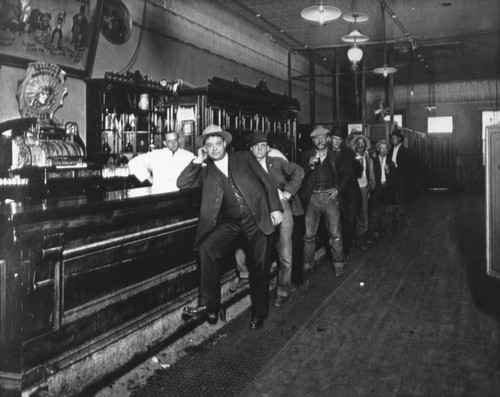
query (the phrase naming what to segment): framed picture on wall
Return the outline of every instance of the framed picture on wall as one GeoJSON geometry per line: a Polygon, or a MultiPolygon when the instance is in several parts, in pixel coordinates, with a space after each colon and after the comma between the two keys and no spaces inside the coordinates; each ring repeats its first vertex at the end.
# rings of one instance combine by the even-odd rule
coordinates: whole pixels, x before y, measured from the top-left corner
{"type": "Polygon", "coordinates": [[[106,0],[103,5],[102,16],[101,31],[104,37],[113,44],[122,44],[128,41],[131,34],[132,26],[132,22],[129,10],[121,0],[106,0]]]}
{"type": "Polygon", "coordinates": [[[18,67],[25,67],[32,61],[44,61],[59,65],[68,75],[76,77],[87,77],[91,75],[95,54],[100,24],[103,0],[32,0],[28,2],[19,0],[0,0],[0,63],[18,67]]]}

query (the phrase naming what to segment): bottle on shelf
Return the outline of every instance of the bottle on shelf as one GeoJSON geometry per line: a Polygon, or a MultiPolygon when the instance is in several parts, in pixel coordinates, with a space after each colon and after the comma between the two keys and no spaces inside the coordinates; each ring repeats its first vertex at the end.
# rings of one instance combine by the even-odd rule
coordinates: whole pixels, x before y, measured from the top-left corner
{"type": "Polygon", "coordinates": [[[125,141],[124,152],[129,153],[133,153],[132,136],[134,134],[130,133],[126,133],[125,136],[125,141]]]}
{"type": "Polygon", "coordinates": [[[107,164],[111,156],[112,149],[110,145],[109,144],[109,139],[108,132],[106,131],[104,131],[102,135],[103,135],[103,147],[102,145],[103,163],[106,164],[107,164]]]}

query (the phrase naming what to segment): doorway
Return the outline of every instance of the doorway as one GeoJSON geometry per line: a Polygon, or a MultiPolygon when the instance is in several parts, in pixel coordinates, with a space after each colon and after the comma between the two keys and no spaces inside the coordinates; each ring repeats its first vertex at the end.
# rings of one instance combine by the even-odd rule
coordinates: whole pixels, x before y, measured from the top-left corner
{"type": "Polygon", "coordinates": [[[454,184],[455,146],[453,133],[440,133],[438,134],[428,134],[426,141],[426,166],[427,164],[426,183],[428,189],[451,189],[454,184]]]}

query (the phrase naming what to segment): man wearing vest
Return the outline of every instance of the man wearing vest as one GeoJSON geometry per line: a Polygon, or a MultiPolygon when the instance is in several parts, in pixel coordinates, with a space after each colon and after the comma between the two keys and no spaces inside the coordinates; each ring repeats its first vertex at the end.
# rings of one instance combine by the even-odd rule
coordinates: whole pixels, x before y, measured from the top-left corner
{"type": "Polygon", "coordinates": [[[269,283],[271,240],[271,235],[282,220],[282,207],[275,183],[249,151],[227,152],[226,147],[232,140],[232,135],[215,125],[209,125],[197,139],[198,155],[181,173],[177,182],[179,189],[202,186],[202,197],[194,247],[198,251],[201,278],[198,305],[194,307],[187,306],[183,310],[183,319],[206,318],[211,325],[217,323],[221,297],[220,288],[221,260],[234,246],[234,242],[241,233],[247,242],[249,253],[248,260],[251,306],[251,317],[250,330],[260,329],[269,311],[269,283]]]}
{"type": "Polygon", "coordinates": [[[329,239],[329,247],[331,251],[332,260],[335,273],[335,277],[342,277],[345,263],[340,218],[339,199],[345,188],[349,177],[347,169],[340,166],[340,153],[332,150],[330,144],[329,130],[320,126],[311,132],[314,147],[303,153],[301,164],[305,171],[305,177],[299,193],[303,204],[306,209],[305,218],[304,257],[304,272],[310,272],[314,266],[314,256],[316,248],[316,236],[321,216],[324,217],[329,239]]]}
{"type": "Polygon", "coordinates": [[[351,142],[351,147],[355,152],[357,161],[362,165],[363,169],[362,175],[358,178],[358,182],[361,192],[362,200],[361,211],[358,211],[356,237],[356,244],[360,249],[364,250],[368,249],[365,244],[366,242],[368,230],[368,206],[370,193],[375,187],[375,181],[373,165],[373,160],[367,151],[371,144],[369,138],[363,135],[355,135],[351,142]]]}

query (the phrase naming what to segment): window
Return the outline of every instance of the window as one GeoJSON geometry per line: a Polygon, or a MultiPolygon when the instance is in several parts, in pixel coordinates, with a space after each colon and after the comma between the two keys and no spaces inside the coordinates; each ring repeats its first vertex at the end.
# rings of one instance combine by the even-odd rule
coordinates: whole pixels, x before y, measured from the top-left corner
{"type": "Polygon", "coordinates": [[[486,127],[493,124],[500,122],[500,111],[483,111],[482,114],[482,145],[483,163],[484,166],[485,162],[485,153],[486,133],[486,127]]]}
{"type": "MultiPolygon", "coordinates": [[[[403,115],[401,114],[394,114],[394,123],[396,127],[396,125],[399,127],[403,127],[403,115]]],[[[385,121],[390,121],[390,115],[386,115],[384,118],[385,121]]]]}
{"type": "Polygon", "coordinates": [[[355,123],[351,124],[348,124],[348,134],[352,133],[353,131],[357,131],[362,132],[363,130],[363,124],[361,123],[355,123]]]}
{"type": "Polygon", "coordinates": [[[429,134],[448,133],[453,133],[453,116],[439,116],[437,117],[427,117],[427,131],[429,134]]]}

